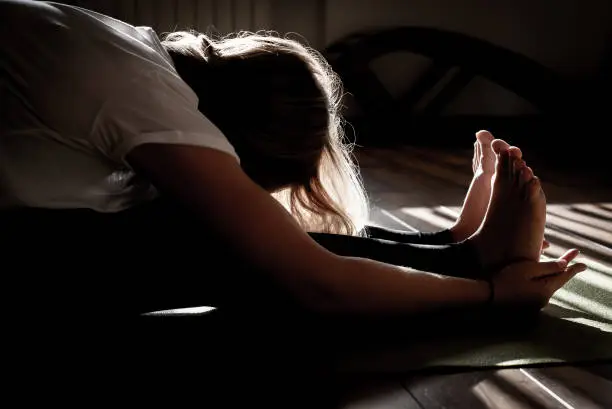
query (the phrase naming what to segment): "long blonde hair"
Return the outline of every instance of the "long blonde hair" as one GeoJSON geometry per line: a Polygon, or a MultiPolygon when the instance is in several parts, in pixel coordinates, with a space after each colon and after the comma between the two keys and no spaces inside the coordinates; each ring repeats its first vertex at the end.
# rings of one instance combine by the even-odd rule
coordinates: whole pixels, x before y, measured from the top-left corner
{"type": "Polygon", "coordinates": [[[216,39],[201,33],[180,31],[167,34],[162,43],[172,58],[179,74],[199,97],[199,108],[226,136],[234,146],[240,158],[243,169],[257,183],[269,191],[295,218],[305,231],[359,235],[368,218],[368,203],[359,171],[352,154],[353,145],[346,140],[341,111],[342,83],[321,54],[297,41],[267,33],[242,32],[216,39]]]}

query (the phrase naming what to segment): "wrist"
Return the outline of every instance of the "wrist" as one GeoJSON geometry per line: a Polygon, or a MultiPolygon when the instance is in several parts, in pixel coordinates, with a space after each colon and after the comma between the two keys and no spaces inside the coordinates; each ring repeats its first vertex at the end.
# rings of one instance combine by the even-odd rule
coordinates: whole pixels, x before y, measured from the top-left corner
{"type": "Polygon", "coordinates": [[[490,287],[488,282],[483,280],[465,279],[456,278],[453,286],[457,291],[458,301],[470,305],[481,306],[487,304],[490,296],[490,287]]]}

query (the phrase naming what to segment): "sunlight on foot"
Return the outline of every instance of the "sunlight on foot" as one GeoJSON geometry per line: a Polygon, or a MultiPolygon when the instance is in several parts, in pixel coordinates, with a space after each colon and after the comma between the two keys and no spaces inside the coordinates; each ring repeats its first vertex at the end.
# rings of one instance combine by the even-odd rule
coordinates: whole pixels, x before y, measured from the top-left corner
{"type": "Polygon", "coordinates": [[[483,264],[486,268],[522,259],[539,260],[544,235],[544,228],[546,217],[546,200],[538,178],[534,176],[531,168],[524,166],[519,149],[505,148],[496,141],[492,144],[497,156],[496,168],[489,207],[481,227],[472,237],[481,257],[483,264]]]}
{"type": "MultiPolygon", "coordinates": [[[[476,133],[476,140],[474,143],[474,153],[472,163],[472,167],[474,175],[469,187],[459,216],[454,226],[450,228],[454,241],[459,242],[465,240],[477,231],[481,224],[486,214],[490,199],[492,178],[495,171],[496,156],[491,145],[494,140],[493,135],[487,131],[482,130],[476,133]]],[[[506,148],[511,147],[502,140],[496,140],[498,149],[502,149],[505,143],[506,148]]]]}

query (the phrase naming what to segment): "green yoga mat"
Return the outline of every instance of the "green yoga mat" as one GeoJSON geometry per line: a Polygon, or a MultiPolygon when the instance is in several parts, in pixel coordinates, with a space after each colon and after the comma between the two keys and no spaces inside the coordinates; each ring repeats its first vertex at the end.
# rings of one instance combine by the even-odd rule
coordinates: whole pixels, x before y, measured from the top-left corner
{"type": "MultiPolygon", "coordinates": [[[[612,268],[590,261],[588,270],[575,277],[556,293],[550,304],[544,308],[535,320],[524,326],[518,325],[509,317],[502,318],[497,322],[476,319],[466,326],[460,324],[440,336],[426,337],[413,341],[407,339],[400,342],[382,342],[372,347],[354,350],[340,358],[337,365],[338,371],[354,373],[404,373],[418,371],[431,371],[536,366],[559,364],[579,364],[612,360],[612,268]]],[[[436,325],[446,325],[443,318],[420,324],[430,328],[436,325]]],[[[427,327],[414,331],[428,331],[427,327]]]]}
{"type": "Polygon", "coordinates": [[[187,318],[188,325],[193,328],[200,327],[206,334],[216,333],[215,328],[243,328],[245,338],[262,337],[272,352],[294,347],[302,351],[305,343],[310,355],[329,362],[335,371],[353,374],[434,372],[473,369],[591,363],[612,359],[612,268],[590,261],[588,270],[575,277],[556,293],[550,304],[538,314],[510,311],[503,313],[453,312],[412,320],[334,321],[309,319],[304,322],[293,316],[278,319],[272,318],[263,325],[256,306],[244,316],[240,313],[224,314],[220,311],[209,308],[180,309],[154,313],[149,315],[168,318],[187,318]],[[257,335],[248,329],[259,322],[260,326],[257,335]]]}

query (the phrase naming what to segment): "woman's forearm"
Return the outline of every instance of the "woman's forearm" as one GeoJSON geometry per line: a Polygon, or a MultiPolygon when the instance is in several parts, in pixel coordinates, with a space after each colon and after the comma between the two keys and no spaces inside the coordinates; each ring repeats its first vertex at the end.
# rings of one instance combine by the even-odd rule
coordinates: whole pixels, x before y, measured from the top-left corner
{"type": "Polygon", "coordinates": [[[339,259],[338,268],[329,284],[330,290],[325,292],[329,294],[321,308],[340,313],[405,314],[422,313],[447,308],[485,304],[489,296],[489,286],[486,282],[433,274],[364,259],[343,257],[339,259]]]}

